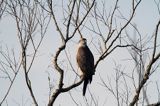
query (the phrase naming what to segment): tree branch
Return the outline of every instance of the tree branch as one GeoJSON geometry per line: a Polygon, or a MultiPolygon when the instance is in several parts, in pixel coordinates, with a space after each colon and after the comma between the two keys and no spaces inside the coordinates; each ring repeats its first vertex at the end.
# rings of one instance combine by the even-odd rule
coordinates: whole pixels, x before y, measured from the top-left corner
{"type": "Polygon", "coordinates": [[[144,77],[143,78],[138,87],[136,91],[136,94],[135,94],[133,99],[130,104],[130,106],[134,106],[134,105],[139,99],[139,97],[141,90],[149,78],[151,69],[154,63],[158,60],[160,56],[160,51],[155,57],[156,48],[155,50],[156,46],[156,43],[157,39],[156,35],[157,36],[160,23],[160,21],[159,21],[156,27],[156,30],[154,42],[154,48],[152,56],[152,58],[149,63],[145,71],[144,77]]]}

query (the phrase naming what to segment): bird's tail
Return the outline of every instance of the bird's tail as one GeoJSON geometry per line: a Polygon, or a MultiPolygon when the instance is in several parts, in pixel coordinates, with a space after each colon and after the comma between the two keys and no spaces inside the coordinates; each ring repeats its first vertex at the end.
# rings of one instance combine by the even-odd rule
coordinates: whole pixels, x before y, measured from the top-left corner
{"type": "Polygon", "coordinates": [[[85,96],[86,90],[88,83],[88,78],[86,78],[84,79],[83,92],[83,96],[85,96]]]}

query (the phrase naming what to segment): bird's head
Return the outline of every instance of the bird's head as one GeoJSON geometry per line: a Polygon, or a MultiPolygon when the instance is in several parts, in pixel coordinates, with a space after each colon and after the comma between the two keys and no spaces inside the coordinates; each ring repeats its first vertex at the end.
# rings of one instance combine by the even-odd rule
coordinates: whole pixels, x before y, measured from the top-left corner
{"type": "Polygon", "coordinates": [[[86,46],[87,44],[87,40],[85,38],[81,38],[79,41],[79,46],[86,46]]]}

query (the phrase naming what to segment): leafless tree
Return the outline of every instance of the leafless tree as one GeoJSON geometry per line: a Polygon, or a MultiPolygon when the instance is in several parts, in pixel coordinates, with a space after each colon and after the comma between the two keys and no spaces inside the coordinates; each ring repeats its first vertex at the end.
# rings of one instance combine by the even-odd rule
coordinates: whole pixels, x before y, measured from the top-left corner
{"type": "Polygon", "coordinates": [[[9,0],[5,1],[6,5],[7,5],[6,12],[13,17],[16,23],[17,31],[17,36],[19,41],[19,45],[21,46],[19,59],[18,61],[14,54],[14,51],[12,51],[12,55],[10,57],[9,50],[6,54],[2,51],[1,50],[1,54],[4,59],[5,60],[1,60],[2,71],[6,73],[7,74],[7,78],[9,78],[11,83],[6,94],[2,100],[1,103],[2,104],[6,98],[11,88],[18,73],[21,68],[21,66],[24,71],[24,75],[26,83],[27,86],[31,96],[35,105],[38,106],[38,104],[36,98],[32,89],[32,85],[29,76],[30,71],[33,64],[39,48],[45,35],[48,25],[50,18],[47,14],[46,15],[41,7],[40,9],[36,2],[32,1],[16,0],[9,0]],[[7,67],[15,73],[13,73],[14,75],[12,79],[11,77],[7,69],[6,70],[7,67]]]}
{"type": "Polygon", "coordinates": [[[1,68],[0,67],[1,73],[2,71],[1,78],[3,78],[8,79],[10,83],[5,95],[0,103],[1,106],[2,104],[6,98],[9,93],[11,88],[18,73],[20,69],[21,65],[21,61],[17,60],[17,57],[16,59],[15,54],[13,50],[12,49],[12,54],[11,52],[10,54],[8,49],[4,50],[1,48],[0,55],[1,53],[1,58],[0,62],[1,68]],[[4,52],[5,51],[7,52],[4,52]]]}
{"type": "Polygon", "coordinates": [[[2,0],[1,2],[0,0],[0,19],[1,19],[6,7],[6,5],[4,1],[6,0],[2,0]]]}
{"type": "MultiPolygon", "coordinates": [[[[78,88],[82,84],[83,80],[79,75],[75,66],[72,61],[73,57],[68,45],[81,37],[85,37],[90,40],[89,47],[91,44],[94,50],[96,75],[100,78],[100,85],[104,87],[106,91],[111,93],[114,97],[118,106],[124,106],[145,105],[158,106],[160,101],[156,103],[151,102],[147,94],[148,83],[147,82],[158,69],[160,64],[159,61],[160,54],[159,49],[159,34],[160,18],[157,22],[153,34],[146,38],[141,32],[133,21],[140,6],[143,0],[131,0],[128,5],[130,5],[127,13],[122,12],[120,5],[121,0],[114,0],[111,7],[108,6],[105,0],[100,1],[92,0],[63,0],[59,1],[49,0],[45,1],[41,0],[2,0],[0,3],[0,20],[4,13],[12,17],[15,22],[16,29],[16,36],[18,39],[18,43],[20,47],[18,55],[15,55],[15,49],[10,49],[2,47],[0,49],[0,71],[2,74],[1,78],[9,80],[8,88],[0,103],[1,106],[7,98],[8,95],[20,70],[23,70],[24,74],[25,82],[30,93],[30,97],[35,105],[38,106],[39,104],[34,92],[32,80],[30,78],[30,73],[32,73],[32,68],[39,50],[45,37],[50,24],[52,24],[52,29],[56,30],[55,34],[59,37],[60,41],[58,49],[53,54],[53,60],[52,62],[54,69],[51,70],[55,73],[58,73],[56,77],[59,82],[53,85],[51,74],[54,73],[48,73],[49,89],[49,99],[47,103],[48,106],[52,106],[57,99],[57,97],[63,93],[69,93],[69,96],[75,105],[84,105],[76,100],[71,90],[78,88]],[[125,69],[121,63],[114,61],[114,74],[108,75],[106,79],[101,75],[96,74],[100,70],[96,70],[101,66],[101,62],[107,61],[109,56],[121,49],[127,50],[130,55],[131,59],[126,59],[127,61],[131,61],[134,63],[133,68],[127,69],[129,72],[124,71],[125,69]],[[66,83],[66,79],[70,76],[66,73],[70,70],[73,76],[70,84],[66,83]],[[128,30],[131,27],[135,32],[132,36],[128,30]]],[[[99,99],[94,94],[91,89],[88,89],[89,96],[84,97],[85,105],[99,105],[99,99]],[[88,100],[89,97],[91,101],[88,100]]],[[[156,7],[159,13],[160,2],[155,0],[156,7]]],[[[152,89],[159,91],[159,87],[156,81],[156,87],[152,89]]]]}
{"type": "MultiPolygon", "coordinates": [[[[135,68],[133,68],[132,73],[131,75],[128,74],[123,72],[118,66],[115,70],[119,69],[115,73],[115,79],[114,79],[116,88],[115,89],[112,87],[113,85],[110,80],[104,81],[101,77],[102,85],[107,88],[108,91],[112,93],[117,101],[117,105],[119,106],[124,105],[128,105],[132,106],[141,104],[142,105],[157,106],[159,105],[159,100],[157,103],[151,104],[150,103],[149,99],[147,96],[147,88],[148,84],[147,82],[152,75],[155,71],[159,71],[157,69],[159,66],[159,60],[160,54],[158,50],[157,49],[159,46],[158,42],[157,44],[158,38],[157,40],[159,33],[158,35],[159,30],[160,20],[158,20],[156,26],[155,24],[155,29],[153,32],[153,36],[152,34],[149,38],[142,35],[141,34],[137,27],[131,22],[128,23],[134,28],[134,29],[137,34],[138,32],[138,38],[136,38],[136,34],[133,34],[133,37],[129,36],[127,32],[126,34],[128,38],[129,42],[128,45],[125,47],[132,46],[129,50],[130,53],[132,58],[131,60],[134,60],[135,64],[135,68]],[[126,79],[131,79],[133,83],[133,85],[135,89],[136,94],[132,94],[131,92],[133,92],[130,88],[129,84],[126,79]],[[124,86],[122,90],[124,90],[120,92],[119,89],[123,84],[124,86]],[[119,86],[120,79],[123,79],[121,86],[120,84],[119,86]],[[135,75],[135,71],[137,72],[138,78],[135,75]],[[153,42],[150,46],[148,45],[151,41],[153,42]],[[127,92],[128,93],[123,93],[123,91],[127,92]],[[109,84],[105,83],[108,82],[109,84]],[[142,94],[140,93],[143,92],[142,94]],[[118,73],[118,77],[117,75],[118,73]],[[133,95],[133,99],[132,97],[133,95]]],[[[121,13],[122,18],[125,20],[129,20],[131,19],[126,19],[121,13]]],[[[159,3],[155,2],[158,8],[159,8],[159,3]]],[[[97,34],[102,35],[104,34],[97,33],[97,34]]],[[[100,20],[104,20],[103,18],[100,20]]],[[[101,17],[104,16],[103,14],[101,17]]],[[[139,4],[141,2],[140,0],[139,4]]],[[[134,4],[134,2],[131,3],[134,4]]],[[[118,45],[117,45],[118,47],[120,46],[118,45]]],[[[124,41],[127,42],[128,42],[128,41],[124,41]]]]}

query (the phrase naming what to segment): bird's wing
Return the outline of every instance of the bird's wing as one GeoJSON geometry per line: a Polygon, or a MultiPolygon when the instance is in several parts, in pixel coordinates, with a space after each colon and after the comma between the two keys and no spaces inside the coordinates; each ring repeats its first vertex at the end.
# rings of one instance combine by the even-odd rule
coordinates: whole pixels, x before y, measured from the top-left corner
{"type": "Polygon", "coordinates": [[[79,66],[83,73],[86,73],[88,75],[93,75],[94,73],[94,59],[93,55],[87,46],[85,47],[81,47],[78,49],[77,58],[77,62],[79,66]]]}

